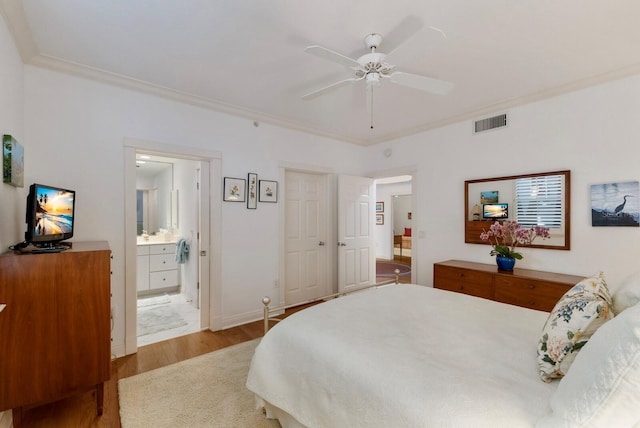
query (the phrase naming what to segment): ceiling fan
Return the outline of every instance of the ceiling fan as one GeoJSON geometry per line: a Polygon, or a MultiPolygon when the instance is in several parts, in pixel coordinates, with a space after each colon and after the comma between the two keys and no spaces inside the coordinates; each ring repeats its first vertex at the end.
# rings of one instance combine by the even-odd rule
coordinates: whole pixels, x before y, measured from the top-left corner
{"type": "MultiPolygon", "coordinates": [[[[303,52],[352,68],[351,77],[313,91],[302,96],[303,100],[309,100],[346,85],[361,81],[365,82],[369,91],[373,92],[373,87],[379,85],[382,80],[387,79],[396,84],[440,95],[445,95],[451,91],[454,85],[449,82],[429,77],[395,70],[396,66],[385,62],[387,56],[414,35],[422,28],[422,24],[414,18],[405,20],[399,27],[390,34],[386,44],[389,49],[389,54],[378,52],[378,48],[382,44],[383,36],[377,33],[368,34],[364,40],[365,46],[369,52],[356,59],[354,59],[318,45],[308,46],[303,52]]],[[[433,27],[429,27],[437,31],[442,31],[433,27]]]]}

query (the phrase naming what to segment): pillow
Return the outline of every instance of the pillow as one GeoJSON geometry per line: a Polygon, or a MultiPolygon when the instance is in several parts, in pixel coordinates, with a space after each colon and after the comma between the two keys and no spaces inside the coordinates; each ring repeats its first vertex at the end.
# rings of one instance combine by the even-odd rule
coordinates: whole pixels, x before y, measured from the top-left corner
{"type": "Polygon", "coordinates": [[[614,289],[612,297],[613,301],[613,310],[616,315],[620,313],[627,308],[635,305],[640,302],[640,272],[638,272],[624,279],[620,285],[614,289]]]}
{"type": "Polygon", "coordinates": [[[550,397],[550,405],[552,412],[538,421],[536,428],[559,427],[628,427],[637,426],[640,422],[640,305],[635,305],[604,325],[595,333],[576,358],[570,370],[559,383],[558,387],[550,397]]]}
{"type": "Polygon", "coordinates": [[[411,235],[412,229],[410,228],[404,228],[404,236],[411,237],[411,235]]]}
{"type": "Polygon", "coordinates": [[[608,320],[613,317],[611,297],[603,277],[600,275],[586,278],[570,289],[556,304],[550,314],[543,328],[542,336],[538,344],[538,360],[539,374],[543,381],[548,382],[555,378],[559,378],[565,375],[573,362],[577,354],[597,329],[608,320]]]}

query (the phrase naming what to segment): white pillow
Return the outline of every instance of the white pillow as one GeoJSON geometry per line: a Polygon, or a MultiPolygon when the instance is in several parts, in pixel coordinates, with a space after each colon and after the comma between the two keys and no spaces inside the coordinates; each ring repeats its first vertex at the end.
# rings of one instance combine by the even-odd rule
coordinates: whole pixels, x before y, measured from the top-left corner
{"type": "Polygon", "coordinates": [[[560,427],[631,427],[640,425],[640,305],[635,305],[599,328],[576,357],[569,371],[560,381],[550,400],[551,413],[538,421],[535,428],[560,427]]]}
{"type": "Polygon", "coordinates": [[[625,309],[635,305],[640,302],[640,271],[624,279],[619,285],[612,290],[613,308],[615,314],[620,314],[625,309]]]}

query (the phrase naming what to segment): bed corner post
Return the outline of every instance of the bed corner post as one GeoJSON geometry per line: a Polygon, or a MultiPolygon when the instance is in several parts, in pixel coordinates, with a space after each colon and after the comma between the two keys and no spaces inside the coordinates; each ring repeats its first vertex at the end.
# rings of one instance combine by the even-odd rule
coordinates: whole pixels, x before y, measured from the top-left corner
{"type": "Polygon", "coordinates": [[[264,306],[264,316],[263,314],[264,320],[264,334],[268,333],[269,327],[269,305],[271,301],[270,297],[269,296],[265,296],[262,300],[262,302],[264,306]]]}
{"type": "Polygon", "coordinates": [[[394,271],[395,275],[395,284],[399,284],[399,279],[400,271],[399,269],[395,269],[394,271]]]}

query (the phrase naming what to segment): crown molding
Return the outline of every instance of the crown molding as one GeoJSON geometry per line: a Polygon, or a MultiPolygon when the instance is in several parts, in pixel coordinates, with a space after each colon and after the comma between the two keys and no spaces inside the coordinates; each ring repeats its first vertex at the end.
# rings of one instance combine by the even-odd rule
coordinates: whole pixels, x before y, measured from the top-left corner
{"type": "Polygon", "coordinates": [[[38,52],[36,44],[33,38],[32,33],[24,12],[22,1],[18,0],[0,0],[0,13],[3,17],[20,55],[23,63],[28,63],[38,52]]]}
{"type": "Polygon", "coordinates": [[[405,130],[400,132],[387,134],[375,140],[368,141],[366,145],[374,145],[395,140],[449,125],[462,122],[469,120],[475,120],[483,116],[525,105],[577,91],[602,84],[634,76],[640,75],[640,64],[636,64],[631,66],[587,78],[525,96],[498,102],[479,109],[471,110],[462,114],[429,123],[424,125],[405,130]]]}
{"type": "Polygon", "coordinates": [[[100,69],[46,55],[38,54],[31,58],[29,64],[35,66],[73,75],[108,84],[161,97],[172,100],[244,118],[323,137],[359,145],[365,144],[365,142],[341,135],[326,132],[301,124],[238,106],[217,101],[204,97],[169,88],[119,74],[105,71],[100,69]]]}

